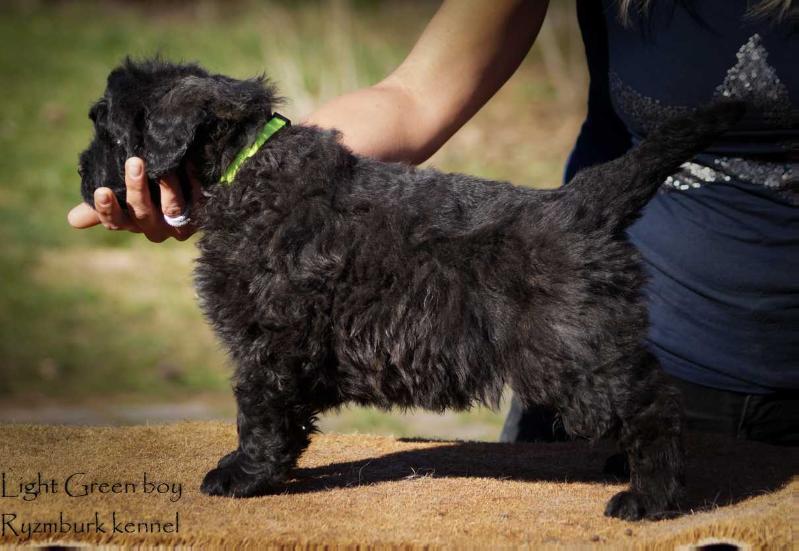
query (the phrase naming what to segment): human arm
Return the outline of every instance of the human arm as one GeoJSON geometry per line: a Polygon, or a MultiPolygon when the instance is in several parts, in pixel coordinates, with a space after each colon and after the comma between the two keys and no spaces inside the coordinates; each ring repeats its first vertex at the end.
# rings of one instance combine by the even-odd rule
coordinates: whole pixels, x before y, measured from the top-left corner
{"type": "Polygon", "coordinates": [[[323,105],[306,119],[305,123],[341,130],[344,144],[357,153],[387,161],[422,162],[433,154],[490,99],[518,67],[535,40],[547,10],[548,0],[446,0],[427,26],[408,56],[392,73],[379,83],[335,98],[323,105]]]}
{"type": "MultiPolygon", "coordinates": [[[[337,97],[323,105],[303,122],[341,131],[344,144],[357,153],[383,160],[418,163],[428,158],[487,102],[517,68],[535,40],[546,13],[549,0],[446,0],[431,20],[406,59],[387,77],[375,85],[337,97]]],[[[77,228],[87,228],[101,223],[110,229],[125,229],[144,233],[150,240],[159,242],[169,237],[184,239],[193,231],[190,226],[175,229],[164,222],[163,214],[174,215],[181,213],[184,203],[177,180],[171,176],[160,182],[161,212],[151,200],[142,170],[137,176],[129,168],[142,166],[138,159],[129,159],[126,165],[127,200],[132,217],[123,212],[110,188],[100,188],[96,191],[94,208],[84,203],[73,208],[68,215],[69,224],[77,228]]]]}

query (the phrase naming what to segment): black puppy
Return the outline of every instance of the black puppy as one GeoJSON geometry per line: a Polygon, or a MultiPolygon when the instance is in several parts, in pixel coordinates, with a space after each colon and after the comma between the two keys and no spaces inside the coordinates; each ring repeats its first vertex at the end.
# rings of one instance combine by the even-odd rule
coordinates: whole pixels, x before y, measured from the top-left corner
{"type": "Polygon", "coordinates": [[[631,467],[631,488],[614,496],[605,509],[608,515],[629,519],[656,517],[677,506],[684,485],[680,406],[675,390],[666,383],[655,359],[643,346],[648,316],[640,293],[644,277],[637,252],[625,239],[625,231],[665,178],[740,118],[741,105],[724,103],[666,125],[620,159],[582,172],[561,190],[537,191],[463,175],[380,162],[355,155],[339,143],[337,132],[304,126],[284,127],[271,136],[241,167],[230,185],[219,181],[238,153],[251,145],[272,116],[276,92],[261,79],[241,81],[209,73],[194,65],[174,65],[158,60],[139,63],[128,61],[110,74],[104,96],[90,109],[97,136],[80,158],[83,197],[90,205],[95,188],[110,185],[124,205],[123,165],[127,156],[142,156],[151,182],[191,161],[200,175],[204,197],[193,202],[192,218],[203,231],[195,281],[203,310],[236,363],[234,386],[238,407],[239,446],[206,475],[201,490],[212,495],[247,496],[265,493],[282,483],[309,441],[316,414],[349,402],[380,407],[467,408],[478,402],[495,406],[505,385],[509,385],[524,404],[546,404],[557,409],[569,434],[594,439],[609,433],[617,436],[631,467]]]}

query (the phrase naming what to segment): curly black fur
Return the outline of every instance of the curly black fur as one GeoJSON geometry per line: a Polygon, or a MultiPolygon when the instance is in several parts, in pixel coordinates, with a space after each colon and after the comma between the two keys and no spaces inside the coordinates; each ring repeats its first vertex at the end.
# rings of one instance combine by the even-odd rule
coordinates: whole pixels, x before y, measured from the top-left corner
{"type": "Polygon", "coordinates": [[[203,231],[195,282],[204,312],[235,361],[234,390],[238,405],[239,446],[206,475],[201,490],[212,495],[249,496],[267,492],[282,483],[309,441],[317,413],[351,402],[382,407],[467,408],[477,403],[496,405],[505,384],[525,403],[546,404],[558,410],[569,433],[588,438],[616,434],[631,463],[631,488],[610,500],[605,514],[630,519],[659,516],[676,506],[684,488],[680,406],[676,392],[665,381],[653,356],[642,347],[648,316],[640,294],[644,278],[636,250],[626,241],[624,230],[669,174],[737,120],[742,107],[726,102],[666,125],[622,158],[582,172],[562,190],[536,191],[482,179],[360,158],[341,145],[336,132],[300,125],[281,130],[244,164],[232,186],[217,185],[221,172],[271,115],[275,92],[260,79],[240,81],[208,73],[194,65],[174,65],[158,60],[140,63],[128,62],[111,73],[105,94],[91,110],[97,136],[81,157],[83,196],[90,205],[95,187],[110,185],[124,204],[123,161],[132,154],[143,156],[151,181],[191,161],[200,171],[205,199],[192,213],[203,231]]]}

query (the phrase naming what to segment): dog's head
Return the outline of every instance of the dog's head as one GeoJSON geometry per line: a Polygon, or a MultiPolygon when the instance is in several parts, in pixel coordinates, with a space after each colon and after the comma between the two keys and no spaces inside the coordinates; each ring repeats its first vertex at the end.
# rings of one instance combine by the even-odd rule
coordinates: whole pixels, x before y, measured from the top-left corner
{"type": "Polygon", "coordinates": [[[275,98],[273,89],[261,78],[238,80],[220,75],[210,74],[197,65],[168,63],[159,59],[137,62],[128,59],[109,74],[105,93],[91,108],[89,115],[95,126],[95,135],[89,147],[80,156],[81,194],[86,203],[93,205],[93,191],[102,186],[111,187],[121,205],[125,206],[124,162],[128,157],[137,156],[144,159],[151,190],[155,190],[158,178],[190,161],[194,164],[203,183],[218,180],[225,162],[239,149],[245,145],[249,134],[269,118],[275,98]]]}

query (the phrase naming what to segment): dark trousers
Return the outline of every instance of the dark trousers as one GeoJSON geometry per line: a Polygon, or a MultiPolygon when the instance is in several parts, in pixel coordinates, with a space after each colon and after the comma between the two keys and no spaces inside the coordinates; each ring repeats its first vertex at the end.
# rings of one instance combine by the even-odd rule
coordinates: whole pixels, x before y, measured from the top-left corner
{"type": "MultiPolygon", "coordinates": [[[[671,382],[681,391],[687,431],[722,433],[740,439],[760,441],[772,444],[799,446],[799,391],[788,391],[765,395],[746,394],[714,389],[674,378],[671,382]]],[[[569,439],[553,410],[540,406],[523,408],[514,395],[500,438],[501,442],[542,442],[563,441],[569,439]]]]}

